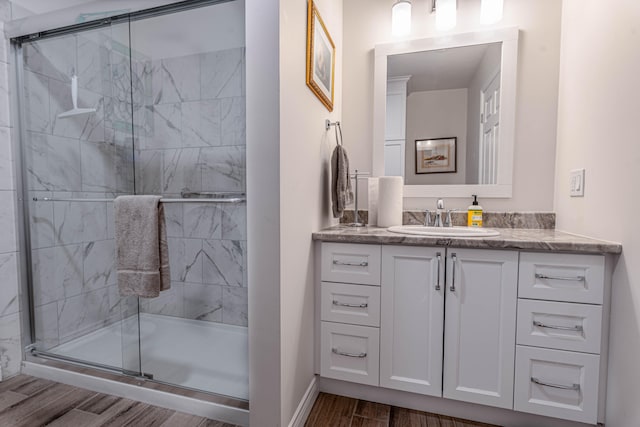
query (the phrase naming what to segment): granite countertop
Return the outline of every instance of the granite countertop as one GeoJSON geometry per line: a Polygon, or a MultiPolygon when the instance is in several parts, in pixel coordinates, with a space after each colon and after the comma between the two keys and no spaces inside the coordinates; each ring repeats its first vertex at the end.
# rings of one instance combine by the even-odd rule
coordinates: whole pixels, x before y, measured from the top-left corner
{"type": "Polygon", "coordinates": [[[591,254],[601,254],[605,253],[618,254],[622,252],[622,245],[618,243],[595,239],[551,229],[492,228],[500,232],[500,236],[492,237],[475,237],[469,238],[455,237],[433,237],[401,234],[389,232],[386,228],[370,227],[355,228],[342,225],[339,225],[313,233],[313,240],[330,242],[424,246],[443,246],[463,248],[514,249],[567,252],[591,254]]]}

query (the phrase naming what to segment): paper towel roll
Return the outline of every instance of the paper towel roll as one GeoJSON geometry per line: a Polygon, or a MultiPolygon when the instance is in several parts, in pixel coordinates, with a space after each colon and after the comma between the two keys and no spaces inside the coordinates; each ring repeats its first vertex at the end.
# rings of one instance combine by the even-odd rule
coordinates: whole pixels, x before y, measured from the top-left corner
{"type": "Polygon", "coordinates": [[[395,176],[379,177],[378,205],[378,214],[377,223],[379,227],[388,227],[398,225],[402,225],[403,205],[403,177],[395,176]]]}
{"type": "Polygon", "coordinates": [[[378,202],[379,182],[377,177],[373,178],[368,178],[368,226],[377,226],[378,218],[378,202]]]}

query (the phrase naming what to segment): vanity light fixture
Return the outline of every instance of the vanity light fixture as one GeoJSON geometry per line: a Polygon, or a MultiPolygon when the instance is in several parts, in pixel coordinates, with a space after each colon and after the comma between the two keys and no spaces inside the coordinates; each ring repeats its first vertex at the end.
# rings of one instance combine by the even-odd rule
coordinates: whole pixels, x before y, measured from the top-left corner
{"type": "Polygon", "coordinates": [[[396,37],[400,37],[408,35],[411,29],[411,2],[407,0],[399,0],[392,6],[392,35],[396,37]]]}
{"type": "Polygon", "coordinates": [[[489,25],[494,24],[498,22],[502,19],[503,15],[503,8],[504,0],[482,0],[481,3],[480,22],[484,25],[489,25]]]}
{"type": "MultiPolygon", "coordinates": [[[[455,28],[457,23],[457,0],[426,0],[431,2],[430,12],[435,13],[436,29],[440,31],[446,31],[455,28]]],[[[400,37],[408,35],[411,29],[411,2],[408,0],[397,0],[392,7],[392,35],[396,37],[400,37]]],[[[481,25],[492,25],[502,20],[503,16],[503,12],[504,0],[481,0],[480,21],[481,25]]]]}
{"type": "Polygon", "coordinates": [[[450,30],[455,28],[457,19],[457,0],[435,0],[436,25],[436,29],[442,31],[450,30]]]}

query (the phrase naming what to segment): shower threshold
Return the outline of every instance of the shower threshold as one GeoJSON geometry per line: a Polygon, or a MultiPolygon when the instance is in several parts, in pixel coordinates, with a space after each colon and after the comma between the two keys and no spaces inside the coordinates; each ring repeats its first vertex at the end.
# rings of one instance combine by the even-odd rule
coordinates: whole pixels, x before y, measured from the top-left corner
{"type": "Polygon", "coordinates": [[[155,381],[243,400],[248,400],[248,341],[247,328],[238,326],[144,313],[139,314],[140,335],[140,356],[138,360],[138,336],[137,332],[138,316],[133,316],[49,349],[46,353],[89,362],[93,364],[122,368],[131,371],[136,371],[141,360],[141,371],[155,381]]]}

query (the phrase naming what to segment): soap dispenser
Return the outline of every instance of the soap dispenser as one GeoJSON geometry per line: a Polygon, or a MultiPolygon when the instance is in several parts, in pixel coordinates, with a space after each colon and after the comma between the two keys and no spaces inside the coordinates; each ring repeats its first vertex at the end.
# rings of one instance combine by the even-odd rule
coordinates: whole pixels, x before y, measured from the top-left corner
{"type": "Polygon", "coordinates": [[[483,221],[483,209],[478,203],[477,199],[477,195],[471,195],[474,199],[472,203],[468,208],[468,227],[482,227],[483,221]]]}

